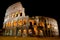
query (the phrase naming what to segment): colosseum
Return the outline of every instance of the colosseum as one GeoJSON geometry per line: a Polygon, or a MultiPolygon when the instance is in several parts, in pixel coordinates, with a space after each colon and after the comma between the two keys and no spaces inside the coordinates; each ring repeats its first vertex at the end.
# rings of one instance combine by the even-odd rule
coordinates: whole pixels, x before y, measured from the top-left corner
{"type": "Polygon", "coordinates": [[[4,36],[16,36],[25,37],[29,36],[32,37],[37,36],[41,37],[50,36],[58,36],[59,34],[58,26],[57,21],[53,18],[46,17],[42,16],[34,16],[30,17],[27,15],[25,15],[25,9],[22,5],[21,2],[18,2],[8,7],[5,14],[3,25],[4,32],[3,33],[4,36]]]}

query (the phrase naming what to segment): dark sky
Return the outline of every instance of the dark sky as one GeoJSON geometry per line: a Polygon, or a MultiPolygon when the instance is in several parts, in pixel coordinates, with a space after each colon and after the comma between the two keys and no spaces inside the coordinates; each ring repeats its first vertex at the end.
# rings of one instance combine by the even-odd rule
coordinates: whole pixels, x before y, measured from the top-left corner
{"type": "MultiPolygon", "coordinates": [[[[54,1],[39,1],[35,0],[37,1],[33,0],[3,0],[1,1],[0,2],[0,28],[2,28],[2,25],[4,20],[4,16],[7,8],[14,3],[19,2],[20,1],[25,9],[25,11],[26,15],[33,16],[44,16],[53,18],[57,20],[58,22],[58,26],[60,26],[60,18],[58,10],[59,12],[59,7],[58,9],[59,5],[57,4],[60,4],[54,1]]],[[[59,28],[60,30],[60,27],[59,28]]]]}

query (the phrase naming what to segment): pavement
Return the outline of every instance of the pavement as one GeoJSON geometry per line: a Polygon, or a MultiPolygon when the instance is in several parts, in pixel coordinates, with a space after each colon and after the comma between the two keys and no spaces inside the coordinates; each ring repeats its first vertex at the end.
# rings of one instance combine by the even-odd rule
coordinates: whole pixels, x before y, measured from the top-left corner
{"type": "Polygon", "coordinates": [[[60,37],[19,37],[13,36],[15,37],[11,36],[0,36],[0,40],[60,40],[60,37]]]}

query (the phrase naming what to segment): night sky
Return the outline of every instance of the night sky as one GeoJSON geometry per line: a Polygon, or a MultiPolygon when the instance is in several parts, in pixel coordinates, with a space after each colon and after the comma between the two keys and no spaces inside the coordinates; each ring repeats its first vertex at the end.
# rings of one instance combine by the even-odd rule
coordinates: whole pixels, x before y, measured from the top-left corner
{"type": "MultiPolygon", "coordinates": [[[[58,24],[59,27],[60,25],[60,18],[58,10],[59,12],[59,7],[58,9],[59,6],[57,2],[53,1],[49,2],[51,1],[46,2],[48,1],[39,1],[35,0],[37,1],[33,0],[7,0],[9,1],[5,0],[1,0],[3,1],[0,1],[0,30],[2,28],[4,19],[5,13],[7,8],[11,5],[17,2],[21,2],[23,6],[25,9],[25,11],[26,15],[33,16],[44,16],[53,18],[57,20],[58,24]]],[[[60,26],[59,29],[60,31],[60,26]]]]}

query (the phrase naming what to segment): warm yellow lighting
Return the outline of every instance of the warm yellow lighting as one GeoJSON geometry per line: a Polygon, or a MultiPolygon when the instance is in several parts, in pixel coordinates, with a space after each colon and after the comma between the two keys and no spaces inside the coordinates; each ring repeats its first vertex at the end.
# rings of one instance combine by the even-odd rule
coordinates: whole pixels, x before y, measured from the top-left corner
{"type": "Polygon", "coordinates": [[[52,27],[49,25],[51,24],[47,25],[47,29],[48,28],[52,27]]]}
{"type": "Polygon", "coordinates": [[[17,21],[14,20],[13,22],[13,26],[16,27],[17,25],[17,21]]]}
{"type": "Polygon", "coordinates": [[[35,24],[34,29],[34,31],[37,31],[37,26],[35,24]]]}
{"type": "Polygon", "coordinates": [[[21,30],[18,31],[21,32],[21,30]]]}
{"type": "Polygon", "coordinates": [[[19,26],[23,25],[23,21],[22,20],[18,20],[18,24],[19,26]]]}
{"type": "Polygon", "coordinates": [[[11,25],[11,22],[8,22],[10,28],[11,25]]]}
{"type": "Polygon", "coordinates": [[[18,12],[17,10],[16,14],[20,13],[18,12]]]}
{"type": "Polygon", "coordinates": [[[14,16],[16,15],[12,14],[12,18],[16,17],[14,16]]]}
{"type": "Polygon", "coordinates": [[[11,23],[11,28],[13,25],[13,23],[11,23]]]}
{"type": "Polygon", "coordinates": [[[9,23],[8,21],[6,24],[6,27],[10,27],[11,25],[10,21],[9,23]]]}
{"type": "Polygon", "coordinates": [[[40,22],[40,26],[44,27],[44,25],[45,27],[44,22],[40,22]]]}
{"type": "Polygon", "coordinates": [[[44,31],[40,30],[38,30],[42,33],[44,31]]]}
{"type": "Polygon", "coordinates": [[[18,11],[17,11],[14,16],[17,17],[19,13],[18,11]]]}
{"type": "Polygon", "coordinates": [[[31,21],[33,26],[34,24],[34,20],[29,20],[30,23],[31,21]]]}
{"type": "Polygon", "coordinates": [[[6,27],[8,27],[8,23],[6,23],[6,27]]]}
{"type": "Polygon", "coordinates": [[[24,28],[23,33],[27,33],[27,30],[25,29],[24,28]]]}
{"type": "Polygon", "coordinates": [[[38,33],[37,26],[35,24],[34,29],[36,36],[38,33]]]}
{"type": "Polygon", "coordinates": [[[23,19],[23,24],[26,24],[27,22],[27,20],[25,19],[23,19]]]}

